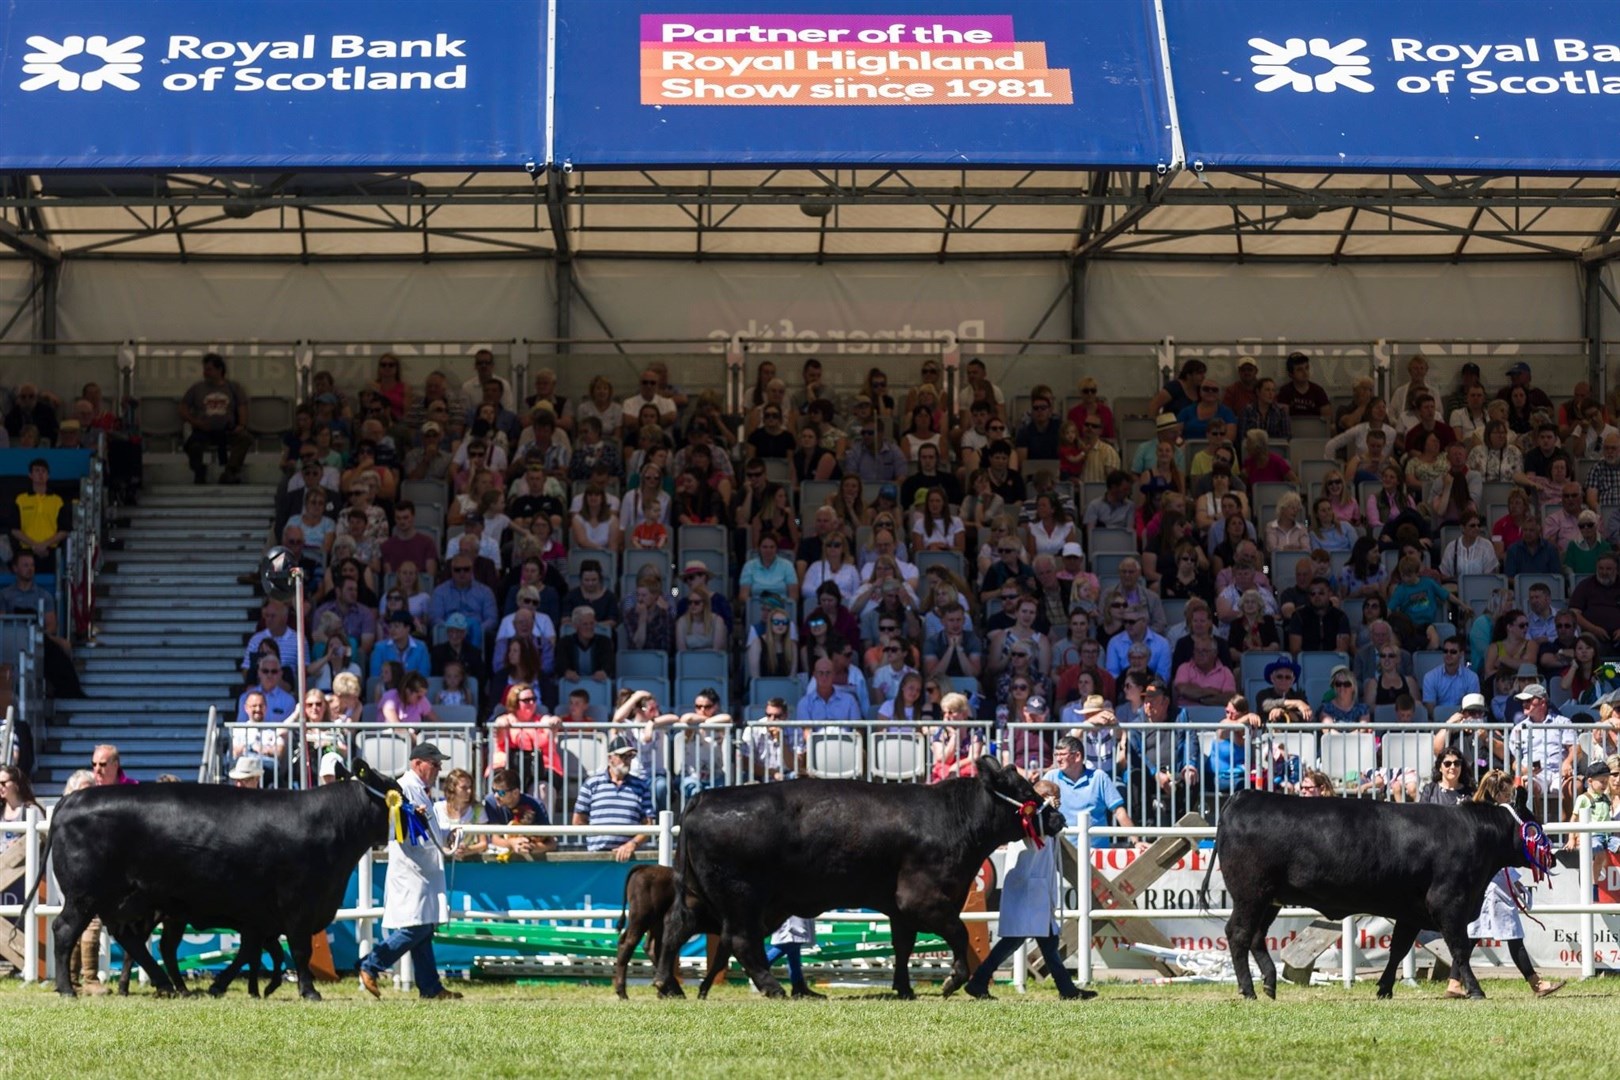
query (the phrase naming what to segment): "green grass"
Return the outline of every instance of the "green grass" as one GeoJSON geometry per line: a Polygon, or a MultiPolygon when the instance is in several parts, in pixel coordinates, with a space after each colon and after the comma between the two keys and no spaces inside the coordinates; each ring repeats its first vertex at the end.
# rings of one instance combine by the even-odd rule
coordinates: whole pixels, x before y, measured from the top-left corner
{"type": "Polygon", "coordinates": [[[1553,999],[1534,1000],[1522,982],[1486,981],[1487,1002],[1445,1001],[1438,986],[1398,990],[1394,1002],[1376,1002],[1368,982],[1353,989],[1282,987],[1279,1002],[1241,1003],[1232,987],[1101,985],[1099,999],[1085,1003],[1060,1002],[1044,983],[1023,997],[1004,986],[997,1001],[941,1000],[930,986],[916,1002],[889,1001],[867,990],[832,990],[829,1002],[765,1002],[735,984],[718,987],[709,1001],[659,1002],[647,987],[632,987],[630,1003],[618,1003],[607,986],[486,984],[471,986],[463,1003],[424,1003],[386,990],[383,1003],[371,1000],[351,980],[325,988],[325,1002],[305,1005],[282,989],[271,1001],[253,1001],[237,988],[225,999],[158,1000],[146,993],[62,1001],[46,990],[7,983],[0,990],[0,1045],[8,1074],[31,1077],[392,1077],[448,1076],[453,1078],[642,1075],[769,1077],[920,1076],[1252,1077],[1316,1075],[1399,1077],[1542,1075],[1553,1052],[1577,1068],[1620,1034],[1612,982],[1574,983],[1553,999]]]}

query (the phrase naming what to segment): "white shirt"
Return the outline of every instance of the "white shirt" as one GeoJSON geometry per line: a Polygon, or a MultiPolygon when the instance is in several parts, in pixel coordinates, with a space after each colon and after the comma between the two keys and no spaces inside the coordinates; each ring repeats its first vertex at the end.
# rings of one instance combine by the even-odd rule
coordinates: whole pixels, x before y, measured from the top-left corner
{"type": "Polygon", "coordinates": [[[1542,773],[1556,775],[1567,752],[1577,743],[1577,732],[1569,721],[1554,713],[1550,713],[1543,723],[1534,723],[1527,717],[1521,720],[1513,727],[1509,738],[1510,748],[1516,759],[1527,768],[1534,770],[1534,763],[1540,762],[1542,773]]]}
{"type": "MultiPolygon", "coordinates": [[[[473,407],[483,402],[482,380],[476,376],[462,383],[461,392],[463,400],[473,407]]],[[[502,385],[501,405],[509,412],[516,412],[515,399],[510,382],[498,374],[490,377],[502,385]]]]}
{"type": "Polygon", "coordinates": [[[625,399],[622,405],[625,422],[638,423],[640,410],[646,405],[651,404],[657,407],[661,418],[673,417],[677,411],[674,401],[661,395],[655,395],[650,399],[638,394],[625,399]]]}
{"type": "Polygon", "coordinates": [[[1472,547],[1467,546],[1460,537],[1444,547],[1441,564],[1441,574],[1448,578],[1459,579],[1466,574],[1496,574],[1501,567],[1493,546],[1482,530],[1472,547]]]}

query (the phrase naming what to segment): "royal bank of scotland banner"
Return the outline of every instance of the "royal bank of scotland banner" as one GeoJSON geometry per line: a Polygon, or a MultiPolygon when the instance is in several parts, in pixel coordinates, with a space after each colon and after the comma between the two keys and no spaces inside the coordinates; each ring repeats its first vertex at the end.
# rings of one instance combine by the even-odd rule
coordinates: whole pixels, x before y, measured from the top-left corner
{"type": "Polygon", "coordinates": [[[1306,3],[1265,0],[1163,0],[1171,64],[1186,159],[1211,167],[1610,173],[1620,171],[1620,8],[1610,0],[1365,0],[1353,3],[1306,3]]]}
{"type": "Polygon", "coordinates": [[[556,85],[553,160],[573,166],[800,164],[1151,166],[1171,161],[1168,114],[1152,4],[1146,0],[861,0],[556,0],[556,85]]]}
{"type": "Polygon", "coordinates": [[[0,167],[36,170],[140,168],[494,167],[544,162],[545,0],[11,0],[0,11],[0,167]]]}

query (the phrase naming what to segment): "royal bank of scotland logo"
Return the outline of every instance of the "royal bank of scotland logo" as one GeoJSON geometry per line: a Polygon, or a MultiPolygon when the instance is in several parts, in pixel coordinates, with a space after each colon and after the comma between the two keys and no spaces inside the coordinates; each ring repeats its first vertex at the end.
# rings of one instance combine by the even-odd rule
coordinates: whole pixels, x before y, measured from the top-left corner
{"type": "Polygon", "coordinates": [[[143,58],[136,50],[146,42],[142,36],[128,36],[111,43],[105,35],[70,35],[58,42],[38,35],[27,37],[27,44],[35,50],[24,56],[23,73],[30,76],[20,84],[21,90],[31,92],[52,87],[62,91],[81,91],[95,92],[108,87],[128,92],[138,90],[140,85],[132,76],[140,72],[143,58]],[[100,67],[88,69],[90,61],[100,61],[100,67]],[[69,62],[79,57],[87,59],[70,66],[69,62]]]}
{"type": "Polygon", "coordinates": [[[1250,38],[1248,44],[1257,51],[1251,58],[1253,72],[1262,78],[1254,87],[1258,91],[1266,94],[1285,87],[1301,93],[1317,92],[1332,93],[1341,88],[1363,93],[1373,92],[1374,86],[1360,77],[1371,74],[1368,58],[1360,52],[1368,45],[1366,39],[1354,38],[1334,45],[1324,38],[1290,38],[1280,45],[1263,38],[1250,38]],[[1327,65],[1329,69],[1313,74],[1295,70],[1293,65],[1308,56],[1327,65]]]}

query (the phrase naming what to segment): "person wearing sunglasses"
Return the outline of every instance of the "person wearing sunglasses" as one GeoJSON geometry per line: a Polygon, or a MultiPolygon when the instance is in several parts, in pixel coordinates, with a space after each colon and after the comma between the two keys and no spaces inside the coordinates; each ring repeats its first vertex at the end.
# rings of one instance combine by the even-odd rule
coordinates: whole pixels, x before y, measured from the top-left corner
{"type": "MultiPolygon", "coordinates": [[[[1423,786],[1418,800],[1422,803],[1450,806],[1458,805],[1471,800],[1474,788],[1472,771],[1462,749],[1454,744],[1449,744],[1446,749],[1436,755],[1430,781],[1423,786]]],[[[1479,699],[1479,704],[1483,706],[1483,698],[1478,695],[1470,695],[1479,699]]]]}

